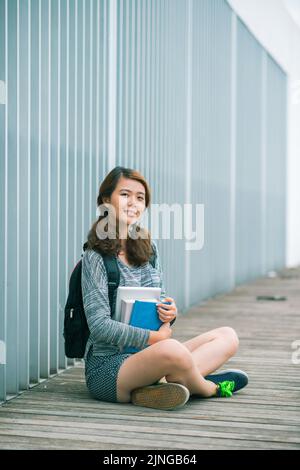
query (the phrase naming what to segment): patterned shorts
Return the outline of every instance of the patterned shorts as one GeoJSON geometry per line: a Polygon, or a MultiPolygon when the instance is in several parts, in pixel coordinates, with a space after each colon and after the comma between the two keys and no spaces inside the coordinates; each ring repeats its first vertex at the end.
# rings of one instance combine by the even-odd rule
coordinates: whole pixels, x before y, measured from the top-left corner
{"type": "Polygon", "coordinates": [[[87,387],[92,396],[100,401],[113,402],[117,403],[117,380],[119,369],[125,360],[133,354],[126,354],[118,353],[107,356],[93,356],[93,347],[91,346],[87,355],[85,363],[85,375],[87,387]]]}

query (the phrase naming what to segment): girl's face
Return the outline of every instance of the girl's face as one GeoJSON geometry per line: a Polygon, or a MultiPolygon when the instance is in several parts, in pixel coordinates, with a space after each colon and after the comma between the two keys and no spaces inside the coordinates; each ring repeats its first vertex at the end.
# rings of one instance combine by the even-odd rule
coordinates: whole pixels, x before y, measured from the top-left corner
{"type": "Polygon", "coordinates": [[[116,213],[117,220],[120,220],[128,225],[133,224],[139,220],[143,213],[145,209],[145,189],[142,183],[138,182],[138,181],[123,177],[120,177],[119,181],[114,191],[111,196],[110,201],[106,201],[114,206],[116,213]]]}

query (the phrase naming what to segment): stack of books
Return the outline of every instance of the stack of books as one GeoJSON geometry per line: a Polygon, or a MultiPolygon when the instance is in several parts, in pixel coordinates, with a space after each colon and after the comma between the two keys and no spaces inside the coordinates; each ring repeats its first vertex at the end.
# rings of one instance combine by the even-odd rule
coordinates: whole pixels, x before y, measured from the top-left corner
{"type": "MultiPolygon", "coordinates": [[[[159,318],[157,308],[157,304],[160,303],[158,300],[153,298],[154,299],[142,299],[138,300],[132,299],[121,299],[121,316],[120,321],[134,326],[142,328],[156,331],[160,328],[163,323],[159,318]]],[[[134,353],[140,350],[132,347],[127,347],[120,352],[125,353],[134,353]]]]}

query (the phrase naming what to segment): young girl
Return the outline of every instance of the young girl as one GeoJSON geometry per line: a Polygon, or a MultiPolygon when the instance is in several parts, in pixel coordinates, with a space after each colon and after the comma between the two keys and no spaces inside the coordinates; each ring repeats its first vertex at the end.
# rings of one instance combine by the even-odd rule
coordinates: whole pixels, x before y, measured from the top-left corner
{"type": "Polygon", "coordinates": [[[85,353],[85,371],[87,387],[95,398],[103,401],[123,403],[131,402],[136,405],[168,410],[176,409],[183,406],[192,394],[202,397],[228,396],[245,386],[249,380],[246,373],[236,370],[229,370],[210,375],[236,353],[239,341],[235,331],[229,327],[218,328],[195,337],[183,343],[171,338],[172,334],[170,323],[176,318],[177,308],[174,299],[165,295],[160,259],[157,246],[146,229],[139,226],[138,221],[150,203],[150,189],[144,177],[137,171],[117,166],[106,177],[100,187],[97,202],[99,206],[114,209],[116,218],[115,225],[115,237],[101,237],[101,221],[105,230],[108,226],[107,214],[101,215],[90,230],[82,263],[82,290],[84,307],[90,332],[85,353]],[[163,323],[158,332],[131,326],[114,320],[114,312],[116,300],[116,291],[113,300],[113,315],[111,316],[109,301],[106,269],[101,254],[108,254],[116,257],[120,273],[120,286],[142,286],[161,287],[161,301],[168,301],[172,304],[157,307],[159,318],[163,323]],[[119,352],[122,347],[135,347],[141,351],[132,354],[126,354],[119,352]],[[153,251],[156,256],[155,268],[148,262],[153,251]],[[140,238],[131,235],[135,229],[140,238]]]}

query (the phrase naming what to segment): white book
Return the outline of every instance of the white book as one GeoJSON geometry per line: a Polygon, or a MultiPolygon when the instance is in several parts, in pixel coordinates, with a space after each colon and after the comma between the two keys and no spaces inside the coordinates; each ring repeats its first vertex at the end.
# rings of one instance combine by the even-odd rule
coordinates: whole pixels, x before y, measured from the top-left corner
{"type": "Polygon", "coordinates": [[[135,301],[135,299],[122,299],[121,302],[121,312],[120,321],[124,323],[129,323],[131,317],[131,313],[133,305],[135,301]]]}
{"type": "Polygon", "coordinates": [[[155,298],[150,298],[134,299],[130,298],[132,299],[122,299],[121,302],[121,311],[120,320],[121,322],[129,324],[131,316],[132,309],[135,302],[135,300],[159,303],[159,300],[155,298]]]}
{"type": "Polygon", "coordinates": [[[139,287],[119,286],[117,290],[116,304],[115,311],[113,316],[114,320],[118,321],[122,321],[121,318],[121,300],[126,299],[133,299],[140,300],[151,299],[155,298],[158,303],[161,295],[161,287],[139,287]]]}

